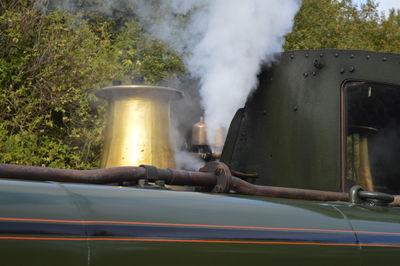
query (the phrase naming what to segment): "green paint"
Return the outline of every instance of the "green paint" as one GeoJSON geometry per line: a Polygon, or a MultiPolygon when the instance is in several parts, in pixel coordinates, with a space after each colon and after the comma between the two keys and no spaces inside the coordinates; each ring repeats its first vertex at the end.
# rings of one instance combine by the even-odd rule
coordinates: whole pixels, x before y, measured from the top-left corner
{"type": "Polygon", "coordinates": [[[260,176],[255,183],[266,185],[336,191],[347,190],[342,182],[341,125],[341,106],[342,86],[345,81],[355,80],[385,83],[400,84],[400,54],[388,54],[365,51],[343,50],[316,50],[314,51],[297,51],[283,53],[277,62],[269,68],[265,68],[260,75],[260,83],[258,88],[248,100],[243,110],[233,120],[222,156],[222,161],[226,163],[234,170],[249,173],[256,173],[260,176]],[[322,65],[315,64],[316,60],[322,65]]]}

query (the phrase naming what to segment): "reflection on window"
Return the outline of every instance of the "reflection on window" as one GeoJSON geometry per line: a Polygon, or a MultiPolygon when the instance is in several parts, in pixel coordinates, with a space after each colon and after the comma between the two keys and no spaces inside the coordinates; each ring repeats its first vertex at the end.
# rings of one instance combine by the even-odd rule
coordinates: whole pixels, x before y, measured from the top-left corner
{"type": "Polygon", "coordinates": [[[367,190],[385,192],[395,194],[400,194],[400,86],[390,85],[377,83],[359,82],[348,82],[345,86],[347,109],[347,128],[346,155],[346,177],[349,185],[358,184],[367,190]]]}

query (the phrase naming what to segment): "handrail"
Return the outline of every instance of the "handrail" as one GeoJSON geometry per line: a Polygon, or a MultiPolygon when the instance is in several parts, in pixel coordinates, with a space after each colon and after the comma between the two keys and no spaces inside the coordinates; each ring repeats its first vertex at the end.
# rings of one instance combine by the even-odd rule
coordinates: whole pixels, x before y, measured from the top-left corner
{"type": "MultiPolygon", "coordinates": [[[[224,164],[220,162],[213,162],[208,164],[197,172],[193,171],[170,169],[161,169],[151,166],[129,167],[119,167],[91,170],[75,170],[29,166],[6,164],[0,164],[0,178],[19,180],[48,181],[77,183],[96,184],[108,184],[128,181],[137,183],[140,179],[145,179],[151,182],[162,180],[168,185],[183,185],[205,187],[210,191],[214,189],[214,192],[226,192],[233,191],[237,193],[249,195],[271,197],[321,201],[349,201],[349,193],[291,188],[256,185],[245,181],[237,177],[231,175],[229,168],[224,164]]],[[[400,196],[395,196],[391,206],[400,206],[400,196]]],[[[361,191],[360,198],[371,197],[371,192],[361,191]]],[[[378,194],[374,192],[373,196],[378,194]]]]}

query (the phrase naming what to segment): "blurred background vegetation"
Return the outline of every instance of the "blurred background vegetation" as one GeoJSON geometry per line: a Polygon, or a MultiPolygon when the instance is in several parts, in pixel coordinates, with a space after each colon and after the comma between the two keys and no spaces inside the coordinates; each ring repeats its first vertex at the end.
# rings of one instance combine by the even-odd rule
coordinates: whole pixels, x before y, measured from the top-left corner
{"type": "Polygon", "coordinates": [[[104,103],[91,93],[94,89],[110,84],[112,80],[121,80],[127,83],[157,83],[173,74],[185,72],[180,57],[167,45],[144,33],[140,24],[136,22],[132,14],[119,14],[115,16],[81,12],[73,13],[54,10],[44,13],[37,10],[32,0],[2,0],[0,4],[0,162],[42,166],[83,169],[98,168],[101,151],[102,133],[104,126],[104,103]]]}
{"type": "MultiPolygon", "coordinates": [[[[136,19],[135,10],[124,8],[112,10],[106,14],[90,11],[93,0],[79,0],[75,11],[60,11],[51,6],[51,1],[47,1],[48,5],[46,11],[37,8],[34,0],[1,0],[0,5],[0,162],[31,165],[80,169],[98,168],[101,151],[105,104],[91,93],[94,89],[111,84],[112,80],[121,80],[125,83],[135,83],[158,84],[174,76],[184,74],[185,70],[180,56],[164,43],[145,33],[142,26],[136,19]]],[[[353,5],[351,0],[304,0],[301,10],[296,17],[293,32],[286,36],[285,50],[334,48],[343,49],[363,49],[390,52],[400,52],[400,14],[392,10],[386,17],[378,13],[376,4],[371,0],[360,9],[353,5]]],[[[160,0],[151,0],[156,4],[160,0]]]]}

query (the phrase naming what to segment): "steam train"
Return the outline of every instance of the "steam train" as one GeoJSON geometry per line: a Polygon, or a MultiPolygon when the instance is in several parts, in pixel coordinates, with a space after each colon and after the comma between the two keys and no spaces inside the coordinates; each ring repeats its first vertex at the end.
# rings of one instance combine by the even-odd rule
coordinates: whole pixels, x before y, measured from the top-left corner
{"type": "MultiPolygon", "coordinates": [[[[110,120],[101,169],[83,171],[0,164],[0,258],[3,265],[211,265],[369,265],[398,263],[400,256],[400,189],[398,160],[400,152],[400,55],[356,50],[316,50],[283,52],[273,65],[265,68],[259,75],[259,86],[233,118],[219,161],[211,159],[198,171],[174,170],[174,158],[169,143],[169,136],[160,136],[158,127],[169,127],[169,102],[181,96],[180,91],[159,87],[115,86],[98,91],[97,95],[110,101],[110,120]]],[[[201,133],[193,145],[204,146],[201,133]]],[[[196,149],[201,154],[205,149],[196,149]]]]}

